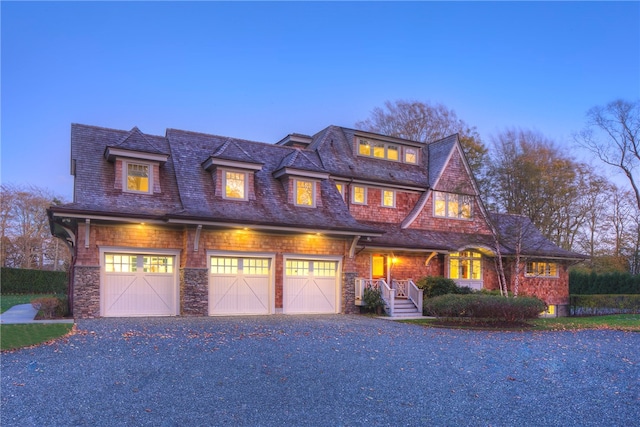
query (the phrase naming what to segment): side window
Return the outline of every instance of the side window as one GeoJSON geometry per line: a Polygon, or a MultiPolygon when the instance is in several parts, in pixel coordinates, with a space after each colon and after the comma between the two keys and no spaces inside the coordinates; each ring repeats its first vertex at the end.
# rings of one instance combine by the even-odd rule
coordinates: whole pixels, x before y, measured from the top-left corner
{"type": "Polygon", "coordinates": [[[395,191],[391,190],[382,190],[382,206],[387,207],[395,207],[395,191]]]}
{"type": "Polygon", "coordinates": [[[149,164],[136,163],[126,162],[126,183],[125,187],[127,191],[131,192],[150,193],[151,188],[150,184],[151,180],[151,168],[149,164]]]}

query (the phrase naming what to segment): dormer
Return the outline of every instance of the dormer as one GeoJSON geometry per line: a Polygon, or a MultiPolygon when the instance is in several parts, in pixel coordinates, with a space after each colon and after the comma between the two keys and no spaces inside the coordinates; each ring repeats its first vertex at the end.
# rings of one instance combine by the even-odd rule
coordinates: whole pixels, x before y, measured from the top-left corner
{"type": "Polygon", "coordinates": [[[215,153],[202,163],[202,167],[211,174],[214,181],[215,189],[215,196],[228,200],[236,200],[240,201],[255,200],[254,179],[255,172],[262,170],[263,164],[254,160],[236,141],[231,140],[227,140],[215,153]]]}
{"type": "Polygon", "coordinates": [[[287,146],[290,147],[303,149],[307,148],[312,141],[312,137],[307,135],[293,133],[288,135],[284,138],[276,143],[275,145],[287,146]]]}
{"type": "Polygon", "coordinates": [[[422,152],[423,144],[419,142],[387,137],[380,135],[357,132],[354,137],[354,153],[358,156],[410,164],[420,164],[422,152]]]}
{"type": "Polygon", "coordinates": [[[285,157],[273,174],[274,178],[279,179],[282,183],[285,189],[288,203],[301,207],[316,207],[322,205],[321,196],[321,181],[329,178],[329,173],[324,171],[318,158],[317,154],[303,151],[297,149],[285,157]]]}
{"type": "Polygon", "coordinates": [[[160,167],[169,159],[169,154],[162,152],[135,126],[121,141],[114,145],[105,147],[104,158],[115,165],[115,173],[114,188],[119,189],[127,193],[152,194],[161,192],[160,179],[160,167]]]}

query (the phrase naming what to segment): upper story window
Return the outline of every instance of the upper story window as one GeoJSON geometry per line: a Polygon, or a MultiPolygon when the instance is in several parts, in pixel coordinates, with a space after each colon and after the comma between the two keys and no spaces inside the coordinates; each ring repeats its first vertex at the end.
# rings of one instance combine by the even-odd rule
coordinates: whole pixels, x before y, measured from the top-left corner
{"type": "Polygon", "coordinates": [[[525,275],[529,277],[558,277],[558,270],[557,263],[549,262],[526,262],[526,268],[525,275]]]}
{"type": "Polygon", "coordinates": [[[344,201],[344,193],[345,195],[344,188],[344,184],[340,183],[336,183],[336,187],[338,191],[343,199],[344,201]]]}
{"type": "Polygon", "coordinates": [[[224,171],[223,176],[224,198],[229,199],[247,200],[247,183],[248,181],[246,172],[232,171],[224,171]]]}
{"type": "Polygon", "coordinates": [[[355,204],[365,205],[367,202],[367,194],[366,187],[358,185],[353,185],[352,188],[352,203],[355,204]]]}
{"type": "Polygon", "coordinates": [[[382,190],[382,206],[387,207],[395,207],[395,191],[391,190],[382,190]]]}
{"type": "Polygon", "coordinates": [[[434,191],[434,216],[458,219],[472,219],[472,196],[449,193],[434,191]]]}
{"type": "Polygon", "coordinates": [[[405,163],[416,164],[418,160],[418,149],[416,148],[409,147],[405,147],[404,152],[404,161],[405,163]]]}
{"type": "Polygon", "coordinates": [[[358,155],[375,158],[414,164],[418,163],[418,157],[419,149],[416,147],[401,146],[397,144],[383,141],[376,141],[360,138],[358,140],[358,155]]]}
{"type": "Polygon", "coordinates": [[[311,207],[315,206],[315,182],[313,181],[298,179],[296,179],[294,184],[295,188],[295,204],[299,206],[307,206],[311,207]]]}
{"type": "Polygon", "coordinates": [[[482,277],[482,271],[481,254],[476,252],[468,251],[459,252],[451,253],[449,257],[449,278],[453,279],[476,280],[480,280],[482,277]]]}
{"type": "Polygon", "coordinates": [[[151,189],[150,183],[152,182],[152,169],[150,165],[145,163],[126,162],[126,167],[125,186],[126,190],[131,192],[150,193],[151,189]]]}

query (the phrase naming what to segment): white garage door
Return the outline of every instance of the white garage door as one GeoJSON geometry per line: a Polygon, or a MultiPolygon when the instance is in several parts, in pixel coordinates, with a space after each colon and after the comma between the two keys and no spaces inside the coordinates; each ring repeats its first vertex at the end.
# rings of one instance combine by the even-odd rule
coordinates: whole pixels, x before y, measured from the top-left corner
{"type": "Polygon", "coordinates": [[[210,272],[209,315],[267,314],[270,314],[270,281],[271,275],[270,270],[271,260],[267,258],[224,257],[212,256],[210,260],[210,272]]]}
{"type": "Polygon", "coordinates": [[[283,289],[283,312],[288,314],[307,313],[336,313],[338,309],[337,294],[338,280],[337,261],[330,261],[295,259],[287,259],[285,263],[285,279],[283,289]]]}
{"type": "Polygon", "coordinates": [[[169,316],[177,314],[177,283],[175,271],[175,256],[112,253],[105,253],[104,258],[104,280],[102,296],[102,315],[106,317],[151,316],[169,316]]]}

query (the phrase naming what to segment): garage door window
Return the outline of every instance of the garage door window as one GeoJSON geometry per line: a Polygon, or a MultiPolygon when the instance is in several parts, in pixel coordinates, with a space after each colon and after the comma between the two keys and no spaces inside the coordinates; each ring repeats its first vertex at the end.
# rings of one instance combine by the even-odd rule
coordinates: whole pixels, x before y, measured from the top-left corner
{"type": "Polygon", "coordinates": [[[322,262],[318,261],[313,263],[314,276],[319,277],[336,277],[336,262],[322,262]]]}
{"type": "Polygon", "coordinates": [[[113,272],[119,273],[120,272],[126,273],[131,272],[137,272],[137,256],[133,255],[117,254],[105,254],[105,271],[110,273],[113,272]]]}
{"type": "Polygon", "coordinates": [[[310,269],[310,261],[292,260],[286,260],[286,276],[308,276],[310,269]]]}
{"type": "Polygon", "coordinates": [[[143,271],[146,273],[156,273],[160,274],[173,273],[173,257],[165,256],[144,256],[143,263],[143,271]]]}
{"type": "Polygon", "coordinates": [[[233,258],[211,257],[211,274],[237,274],[238,270],[238,258],[233,258]]]}
{"type": "Polygon", "coordinates": [[[243,273],[246,275],[269,275],[269,259],[242,259],[241,261],[243,265],[243,273]]]}
{"type": "Polygon", "coordinates": [[[211,257],[211,274],[237,274],[240,270],[245,275],[269,275],[269,259],[253,258],[239,258],[217,257],[211,257]]]}

